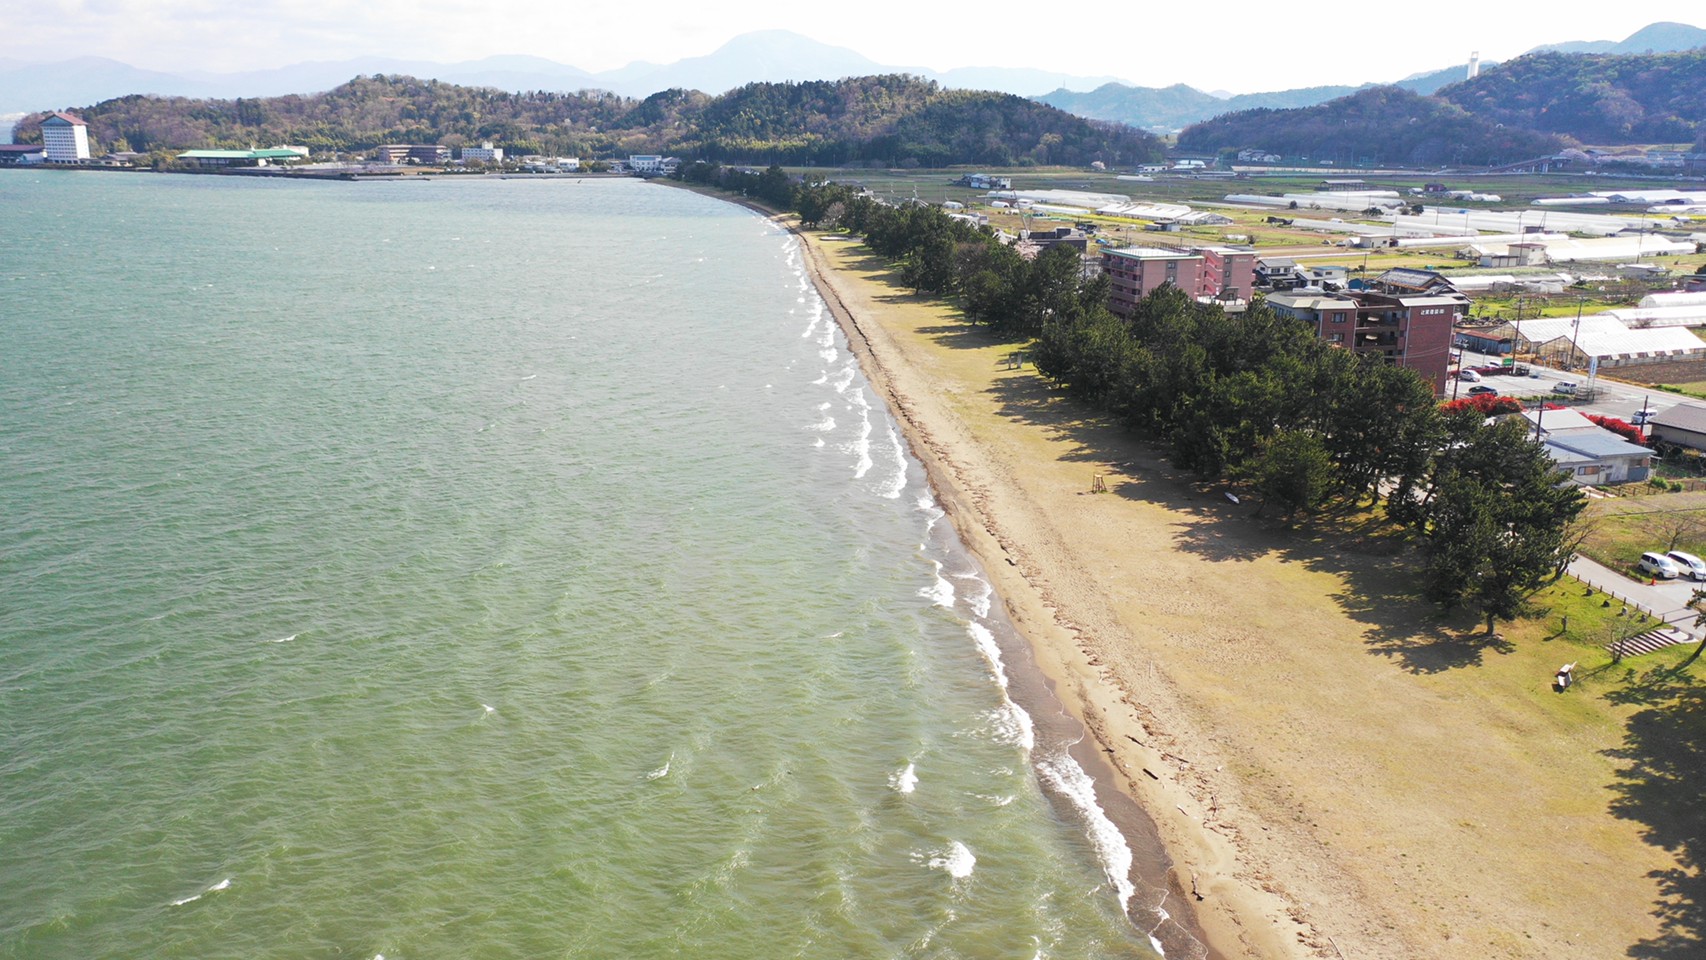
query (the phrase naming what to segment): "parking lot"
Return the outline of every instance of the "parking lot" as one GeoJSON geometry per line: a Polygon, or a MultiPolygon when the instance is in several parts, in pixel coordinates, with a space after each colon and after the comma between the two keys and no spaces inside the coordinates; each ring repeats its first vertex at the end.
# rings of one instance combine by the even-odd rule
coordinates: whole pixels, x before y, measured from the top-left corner
{"type": "MultiPolygon", "coordinates": [[[[1706,402],[1690,400],[1669,393],[1596,377],[1590,378],[1582,372],[1566,372],[1534,364],[1527,364],[1528,376],[1502,374],[1484,375],[1480,383],[1452,379],[1446,386],[1446,400],[1467,396],[1470,388],[1483,385],[1496,390],[1498,394],[1529,402],[1541,399],[1567,406],[1580,412],[1614,417],[1634,423],[1640,410],[1647,409],[1652,416],[1679,404],[1690,404],[1706,409],[1706,402]],[[1575,384],[1578,394],[1574,396],[1555,392],[1555,387],[1561,383],[1575,384]]],[[[1460,367],[1498,366],[1503,358],[1464,350],[1460,367]]]]}

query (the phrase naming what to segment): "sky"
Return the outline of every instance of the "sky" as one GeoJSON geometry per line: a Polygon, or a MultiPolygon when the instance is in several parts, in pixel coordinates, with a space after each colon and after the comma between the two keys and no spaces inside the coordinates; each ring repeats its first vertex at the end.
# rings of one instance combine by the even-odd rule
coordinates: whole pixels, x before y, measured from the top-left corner
{"type": "Polygon", "coordinates": [[[847,4],[755,0],[734,4],[657,0],[642,3],[589,0],[24,0],[0,5],[0,59],[50,61],[95,54],[153,70],[231,72],[369,55],[452,62],[500,54],[529,54],[597,72],[640,60],[662,63],[707,54],[734,36],[756,30],[783,29],[854,50],[884,65],[945,69],[964,66],[1029,66],[1080,75],[1107,75],[1150,87],[1182,82],[1207,90],[1252,92],[1312,85],[1388,81],[1463,61],[1476,49],[1485,61],[1507,59],[1539,44],[1571,40],[1620,39],[1663,16],[1651,7],[1577,4],[1534,5],[1486,4],[1469,16],[1436,14],[1412,4],[1365,4],[1325,10],[1246,0],[1171,5],[1149,0],[1107,5],[1012,5],[1008,17],[997,4],[922,4],[912,0],[876,0],[847,4]]]}

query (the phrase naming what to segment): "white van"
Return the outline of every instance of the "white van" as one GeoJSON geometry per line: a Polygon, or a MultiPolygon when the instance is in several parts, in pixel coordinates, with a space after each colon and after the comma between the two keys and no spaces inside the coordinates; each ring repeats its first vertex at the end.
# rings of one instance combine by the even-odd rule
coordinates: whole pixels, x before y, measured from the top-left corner
{"type": "Polygon", "coordinates": [[[1642,554],[1637,566],[1639,571],[1655,578],[1674,579],[1681,575],[1681,569],[1678,563],[1665,554],[1653,552],[1648,552],[1642,554]]]}
{"type": "Polygon", "coordinates": [[[1695,555],[1686,552],[1673,550],[1666,555],[1677,564],[1681,571],[1683,576],[1696,581],[1706,581],[1706,561],[1695,555]]]}

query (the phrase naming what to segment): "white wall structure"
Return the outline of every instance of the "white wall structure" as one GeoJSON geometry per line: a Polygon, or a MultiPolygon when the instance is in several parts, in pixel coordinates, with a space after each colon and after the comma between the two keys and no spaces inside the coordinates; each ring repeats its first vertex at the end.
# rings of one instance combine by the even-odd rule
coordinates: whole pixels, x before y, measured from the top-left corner
{"type": "Polygon", "coordinates": [[[71,163],[88,160],[90,155],[86,123],[79,118],[65,113],[54,113],[42,121],[41,128],[45,158],[49,162],[62,162],[71,163]]]}
{"type": "Polygon", "coordinates": [[[494,147],[491,141],[486,141],[479,147],[462,147],[461,152],[461,159],[465,161],[476,161],[499,162],[503,161],[503,148],[494,147]]]}

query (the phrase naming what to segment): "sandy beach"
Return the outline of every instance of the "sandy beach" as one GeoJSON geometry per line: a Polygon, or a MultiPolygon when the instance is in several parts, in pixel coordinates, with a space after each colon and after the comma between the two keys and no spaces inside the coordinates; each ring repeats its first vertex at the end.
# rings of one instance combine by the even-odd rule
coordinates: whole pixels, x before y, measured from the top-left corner
{"type": "Polygon", "coordinates": [[[1564,727],[1523,707],[1549,691],[1552,652],[1526,647],[1470,648],[1458,639],[1471,628],[1414,601],[1384,536],[1352,532],[1331,540],[1254,517],[1254,508],[1176,474],[1156,450],[1055,395],[1030,366],[1010,363],[1013,348],[961,322],[950,307],[890,285],[888,268],[853,239],[799,231],[811,273],[874,383],[894,412],[967,546],[979,557],[1057,694],[1089,729],[1102,776],[1147,811],[1172,861],[1174,894],[1188,901],[1212,956],[1231,958],[1515,958],[1620,956],[1659,931],[1655,872],[1677,867],[1670,853],[1642,841],[1640,824],[1609,815],[1621,726],[1587,719],[1564,727]],[[1454,673],[1496,659],[1509,688],[1466,696],[1454,673]]]}

